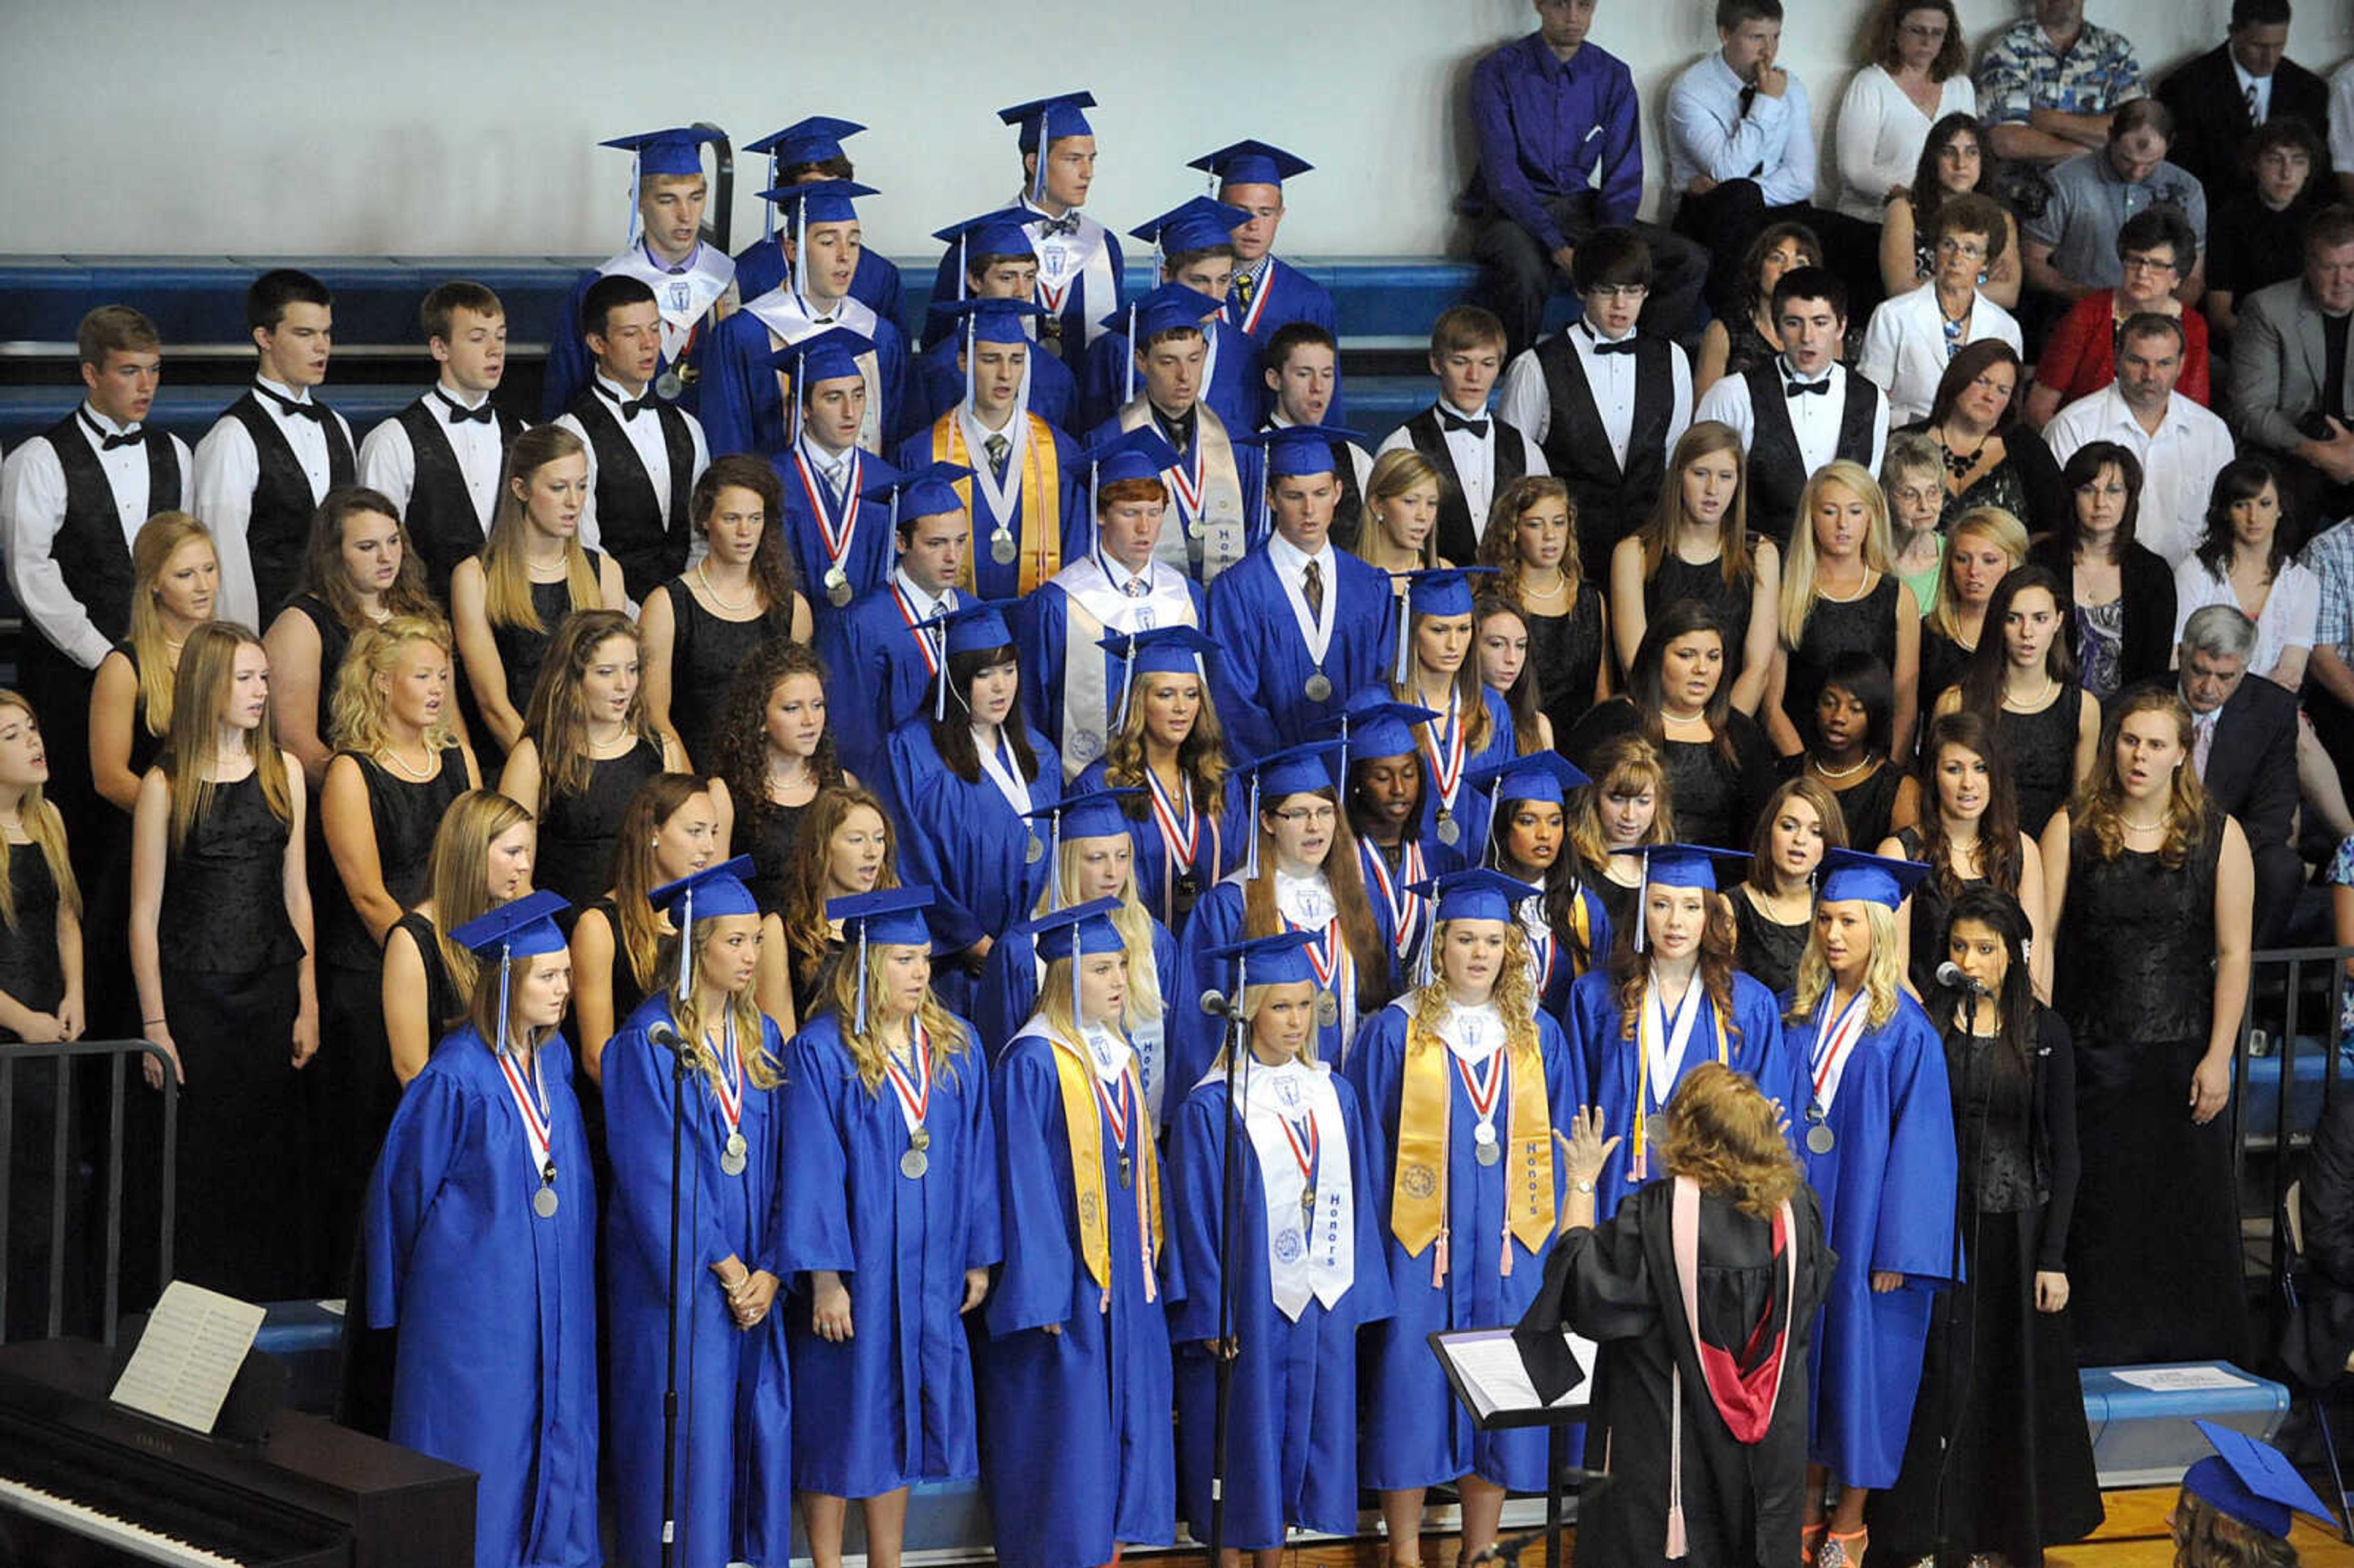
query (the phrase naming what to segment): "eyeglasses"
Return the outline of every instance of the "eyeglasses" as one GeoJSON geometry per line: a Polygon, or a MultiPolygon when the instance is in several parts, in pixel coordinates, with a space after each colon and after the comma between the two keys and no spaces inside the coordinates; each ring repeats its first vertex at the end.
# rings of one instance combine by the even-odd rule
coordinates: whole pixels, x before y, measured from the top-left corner
{"type": "Polygon", "coordinates": [[[2127,272],[2144,271],[2159,272],[2173,272],[2179,270],[2173,258],[2137,254],[2122,257],[2121,270],[2127,272]]]}
{"type": "Polygon", "coordinates": [[[1940,253],[1950,254],[1967,260],[1982,260],[1987,255],[1987,244],[1942,236],[1936,242],[1936,248],[1940,253]]]}
{"type": "Polygon", "coordinates": [[[1336,808],[1329,803],[1319,806],[1277,810],[1271,814],[1278,821],[1293,825],[1329,826],[1336,821],[1336,808]]]}
{"type": "Polygon", "coordinates": [[[1648,295],[1648,285],[1637,284],[1600,284],[1585,291],[1586,297],[1598,302],[1633,302],[1641,300],[1648,295]]]}

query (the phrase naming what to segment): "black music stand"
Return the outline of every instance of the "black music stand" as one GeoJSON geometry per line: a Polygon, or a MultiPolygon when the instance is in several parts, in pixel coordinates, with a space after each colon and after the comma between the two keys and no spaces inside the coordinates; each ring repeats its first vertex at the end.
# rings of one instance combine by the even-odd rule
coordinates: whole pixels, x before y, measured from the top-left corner
{"type": "MultiPolygon", "coordinates": [[[[1518,1369],[1522,1353],[1512,1328],[1432,1331],[1426,1338],[1440,1362],[1453,1393],[1480,1431],[1543,1426],[1548,1429],[1546,1521],[1543,1532],[1546,1568],[1562,1568],[1562,1532],[1564,1526],[1564,1479],[1573,1470],[1568,1456],[1569,1429],[1587,1418],[1590,1403],[1578,1384],[1589,1384],[1595,1348],[1563,1332],[1574,1363],[1582,1361],[1584,1369],[1558,1403],[1543,1404],[1522,1373],[1516,1386],[1504,1387],[1483,1378],[1475,1361],[1509,1352],[1518,1369]]],[[[1582,1469],[1576,1471],[1581,1486],[1589,1479],[1606,1486],[1607,1475],[1582,1469]]],[[[1500,1539],[1496,1555],[1516,1558],[1525,1536],[1506,1553],[1500,1539]]]]}

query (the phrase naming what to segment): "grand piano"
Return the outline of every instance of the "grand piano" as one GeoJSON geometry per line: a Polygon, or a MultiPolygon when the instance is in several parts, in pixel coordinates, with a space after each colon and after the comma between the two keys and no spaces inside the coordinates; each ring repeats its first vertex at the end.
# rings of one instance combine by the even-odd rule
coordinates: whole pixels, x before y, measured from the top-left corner
{"type": "Polygon", "coordinates": [[[470,1472],[289,1409],[277,1411],[259,1444],[207,1436],[113,1405],[107,1397],[113,1370],[111,1351],[92,1342],[49,1340],[0,1346],[0,1568],[84,1568],[85,1564],[155,1563],[254,1568],[472,1568],[476,1478],[470,1472]]]}

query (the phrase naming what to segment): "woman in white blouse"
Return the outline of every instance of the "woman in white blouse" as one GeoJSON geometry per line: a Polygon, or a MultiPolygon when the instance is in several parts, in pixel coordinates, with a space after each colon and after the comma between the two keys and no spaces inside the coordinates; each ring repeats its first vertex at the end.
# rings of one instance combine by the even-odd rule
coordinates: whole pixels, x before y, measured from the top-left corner
{"type": "Polygon", "coordinates": [[[1931,125],[1949,113],[1976,114],[1976,92],[1967,68],[1967,55],[1952,0],[1886,0],[1872,33],[1872,60],[1851,77],[1839,109],[1835,143],[1840,179],[1837,210],[1869,225],[1879,226],[1887,196],[1913,178],[1931,125]]]}
{"type": "Polygon", "coordinates": [[[1984,338],[1998,338],[2016,352],[2022,346],[2020,328],[2011,314],[1983,293],[1983,284],[2005,245],[2008,231],[2000,207],[1991,198],[1973,192],[1951,197],[1939,205],[1933,242],[1934,266],[1928,281],[1876,307],[1867,326],[1856,369],[1887,393],[1892,429],[1923,418],[1935,404],[1936,391],[1949,363],[1965,345],[1984,338]]]}

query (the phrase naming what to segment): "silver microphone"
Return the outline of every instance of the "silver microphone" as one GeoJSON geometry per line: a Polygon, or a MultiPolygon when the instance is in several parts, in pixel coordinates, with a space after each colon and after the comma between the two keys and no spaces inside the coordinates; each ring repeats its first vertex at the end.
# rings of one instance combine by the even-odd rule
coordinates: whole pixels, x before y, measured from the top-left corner
{"type": "Polygon", "coordinates": [[[1940,986],[1976,996],[1985,996],[1990,993],[1983,984],[1968,975],[1950,960],[1941,964],[1935,972],[1935,980],[1940,986]]]}
{"type": "Polygon", "coordinates": [[[1235,1017],[1235,1002],[1214,987],[1202,992],[1198,1001],[1199,1009],[1204,1015],[1224,1018],[1235,1017]]]}
{"type": "Polygon", "coordinates": [[[651,1043],[682,1056],[692,1065],[700,1065],[700,1051],[694,1046],[683,1041],[677,1032],[669,1022],[657,1021],[648,1027],[647,1035],[651,1043]]]}

